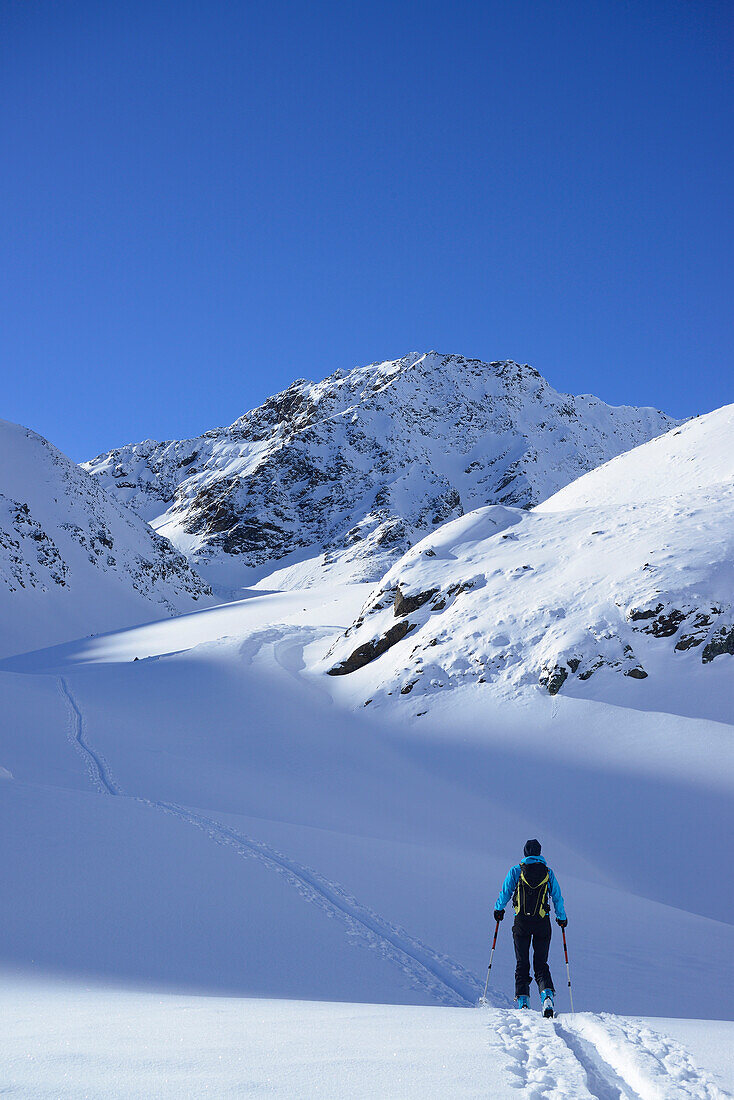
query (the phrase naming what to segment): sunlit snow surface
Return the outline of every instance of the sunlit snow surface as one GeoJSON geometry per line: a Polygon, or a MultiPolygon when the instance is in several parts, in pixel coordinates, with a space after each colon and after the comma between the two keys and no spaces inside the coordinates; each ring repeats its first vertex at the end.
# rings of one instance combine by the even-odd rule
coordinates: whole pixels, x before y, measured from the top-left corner
{"type": "MultiPolygon", "coordinates": [[[[480,1096],[715,1097],[731,1086],[730,1025],[688,1022],[733,1019],[734,989],[726,968],[734,953],[734,891],[728,870],[734,781],[731,717],[726,712],[733,657],[725,653],[704,667],[694,651],[676,655],[670,638],[645,638],[649,677],[638,682],[608,670],[552,697],[541,686],[472,682],[388,701],[393,649],[363,672],[385,677],[383,697],[364,708],[364,676],[326,677],[327,655],[368,599],[368,588],[336,587],[266,594],[154,624],[10,658],[0,664],[0,824],[4,897],[0,925],[7,1086],[31,1096],[96,1095],[231,1095],[480,1096]],[[509,1009],[514,965],[509,919],[501,926],[486,1012],[473,1009],[486,977],[494,900],[503,876],[529,836],[538,836],[566,897],[576,1019],[569,1019],[562,950],[556,933],[550,957],[562,1015],[558,1025],[509,1009]],[[70,983],[66,992],[48,986],[49,974],[70,983]],[[639,1021],[642,1017],[680,1017],[674,1024],[639,1021]]],[[[701,584],[709,578],[693,526],[691,558],[701,584]]],[[[710,562],[722,562],[720,543],[710,544],[710,562]]]]}
{"type": "Polygon", "coordinates": [[[401,620],[412,629],[383,656],[349,675],[349,693],[372,706],[416,714],[425,709],[425,698],[471,684],[483,684],[489,699],[513,699],[539,685],[585,701],[598,700],[623,707],[728,723],[732,717],[732,679],[730,653],[710,659],[709,642],[720,633],[734,635],[734,405],[684,425],[592,471],[529,512],[497,506],[477,510],[443,526],[412,548],[375,587],[354,625],[330,651],[324,668],[340,668],[357,649],[385,636],[401,620]],[[393,598],[398,594],[415,605],[402,613],[393,598]]]}
{"type": "Polygon", "coordinates": [[[8,982],[0,984],[0,1024],[3,1034],[3,1087],[13,1095],[38,1098],[154,1096],[163,1100],[185,1097],[316,1097],[320,1100],[447,1097],[513,1100],[519,1096],[587,1100],[593,1097],[724,1100],[734,1088],[734,1073],[726,1052],[734,1042],[734,1025],[720,1022],[627,1019],[581,1015],[548,1023],[532,1012],[438,1008],[199,997],[8,982]]]}

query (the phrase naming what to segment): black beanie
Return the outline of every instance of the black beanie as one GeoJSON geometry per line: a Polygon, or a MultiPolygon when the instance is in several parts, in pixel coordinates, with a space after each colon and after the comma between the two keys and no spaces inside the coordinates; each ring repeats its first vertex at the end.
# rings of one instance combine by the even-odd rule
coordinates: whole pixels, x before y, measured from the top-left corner
{"type": "Polygon", "coordinates": [[[541,850],[541,843],[536,839],[532,839],[527,841],[524,847],[524,856],[540,856],[541,850]]]}

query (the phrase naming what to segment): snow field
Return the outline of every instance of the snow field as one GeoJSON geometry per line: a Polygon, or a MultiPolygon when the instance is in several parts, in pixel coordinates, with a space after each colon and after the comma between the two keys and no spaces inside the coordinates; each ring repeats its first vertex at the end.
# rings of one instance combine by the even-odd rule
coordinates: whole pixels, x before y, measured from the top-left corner
{"type": "MultiPolygon", "coordinates": [[[[581,1016],[545,1021],[534,1012],[396,1006],[192,996],[23,980],[7,976],[0,984],[0,1026],[3,1036],[2,1088],[20,1097],[37,1100],[147,1096],[161,1098],[309,1096],[323,1100],[340,1100],[346,1095],[359,1100],[422,1100],[449,1096],[462,1100],[516,1100],[519,1094],[532,1100],[727,1100],[734,1085],[734,1071],[701,1040],[703,1025],[696,1021],[673,1022],[684,1031],[695,1058],[667,1033],[668,1021],[581,1016]]],[[[717,1037],[722,1047],[734,1040],[733,1024],[718,1024],[717,1037]]]]}
{"type": "MultiPolygon", "coordinates": [[[[487,509],[444,527],[395,568],[416,572],[403,593],[411,596],[448,574],[470,584],[443,610],[445,631],[430,645],[433,668],[413,693],[396,694],[412,666],[399,645],[356,675],[325,677],[326,656],[365,602],[365,588],[337,586],[282,593],[251,592],[237,602],[0,661],[3,879],[11,904],[0,908],[0,961],[17,978],[0,991],[9,1087],[26,1096],[107,1095],[510,1096],[644,1100],[728,1097],[732,1024],[644,1020],[640,1015],[733,1016],[734,990],[721,971],[734,950],[731,878],[720,871],[732,825],[731,656],[725,651],[707,666],[696,647],[674,654],[669,636],[638,635],[625,614],[634,599],[723,602],[730,588],[728,493],[717,466],[676,466],[689,500],[659,494],[643,507],[621,498],[601,517],[584,501],[574,511],[487,509]],[[569,1016],[559,936],[550,945],[560,1019],[507,1009],[514,965],[509,919],[501,928],[487,1010],[467,1011],[484,987],[495,892],[526,838],[535,834],[557,873],[571,920],[568,935],[577,1016],[569,1016]],[[589,614],[608,661],[590,680],[569,680],[555,697],[531,679],[529,665],[578,651],[589,614]],[[490,642],[512,656],[508,675],[465,676],[473,647],[490,642]],[[614,644],[631,637],[648,679],[621,677],[614,644]],[[50,973],[67,978],[64,988],[33,983],[50,973]],[[654,582],[640,575],[661,548],[654,582]]],[[[394,624],[393,603],[374,612],[394,624]]],[[[658,440],[661,470],[672,458],[658,440]]]]}
{"type": "MultiPolygon", "coordinates": [[[[483,700],[455,715],[448,694],[423,721],[405,727],[346,712],[326,689],[334,683],[314,671],[320,655],[352,610],[334,589],[251,598],[237,604],[4,662],[0,687],[11,724],[0,730],[0,759],[13,776],[1,807],[7,843],[4,873],[15,907],[0,914],[1,948],[7,963],[158,985],[279,997],[466,1004],[483,988],[495,891],[526,836],[539,835],[562,884],[571,918],[569,938],[577,1007],[631,1012],[729,1015],[732,987],[720,981],[720,963],[734,948],[732,924],[711,919],[712,897],[725,915],[730,905],[713,836],[726,836],[732,803],[713,740],[710,768],[657,769],[655,738],[698,756],[706,726],[630,712],[559,698],[492,716],[483,700]],[[530,790],[550,789],[550,800],[517,799],[517,775],[530,790]],[[64,917],[37,904],[44,880],[64,917]]],[[[511,994],[513,961],[508,920],[502,928],[493,971],[495,1003],[511,994]]],[[[555,936],[550,961],[557,981],[562,974],[562,954],[555,936]]]]}

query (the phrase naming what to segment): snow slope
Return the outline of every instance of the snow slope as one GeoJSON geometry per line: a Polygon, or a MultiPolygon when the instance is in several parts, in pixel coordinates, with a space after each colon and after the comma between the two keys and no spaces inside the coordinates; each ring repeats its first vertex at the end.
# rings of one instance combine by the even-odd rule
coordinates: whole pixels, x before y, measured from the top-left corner
{"type": "MultiPolygon", "coordinates": [[[[256,597],[169,621],[6,660],[0,670],[4,725],[0,735],[0,763],[10,774],[0,808],[4,882],[14,905],[0,911],[0,952],[7,965],[187,989],[289,998],[460,1005],[473,1004],[483,985],[492,905],[501,879],[528,836],[539,834],[567,896],[578,1008],[636,1013],[729,1016],[734,1008],[732,984],[720,982],[720,961],[734,950],[731,886],[712,838],[731,835],[731,727],[540,694],[524,706],[488,708],[477,687],[458,711],[446,692],[418,722],[352,714],[338,703],[345,682],[319,673],[324,652],[365,594],[350,588],[256,597]],[[548,791],[547,798],[518,798],[519,776],[527,790],[548,791]]],[[[495,962],[495,1003],[507,1003],[513,964],[506,925],[495,962]]],[[[559,979],[562,959],[554,940],[553,966],[559,979]]]]}
{"type": "MultiPolygon", "coordinates": [[[[0,1013],[4,1014],[4,1081],[27,1096],[186,1095],[361,1095],[550,1096],[723,1096],[714,1075],[731,1071],[731,1058],[716,1060],[694,1024],[678,1023],[675,1036],[658,1023],[585,1015],[551,1025],[508,1009],[514,963],[507,920],[500,931],[487,1014],[471,1008],[484,987],[495,892],[528,835],[539,835],[565,893],[575,1004],[583,1012],[732,1019],[734,992],[721,969],[734,950],[731,877],[721,874],[721,843],[732,832],[732,726],[541,692],[502,706],[488,702],[481,685],[431,696],[419,721],[395,710],[353,712],[343,706],[350,679],[323,675],[324,654],[365,599],[365,586],[267,595],[7,659],[0,664],[0,765],[6,775],[0,807],[0,854],[7,905],[0,907],[0,1013]],[[62,975],[71,986],[49,991],[47,975],[62,975]]],[[[550,959],[562,1012],[568,1011],[561,947],[554,936],[550,959]]]]}
{"type": "Polygon", "coordinates": [[[444,526],[411,549],[373,591],[356,621],[331,651],[325,667],[335,675],[348,675],[353,698],[381,708],[392,694],[407,715],[425,710],[425,698],[448,688],[474,684],[496,697],[510,699],[521,691],[573,694],[577,698],[730,723],[734,693],[734,521],[734,405],[691,421],[589,473],[529,512],[497,506],[478,510],[444,526]]]}
{"type": "Polygon", "coordinates": [[[293,588],[329,580],[376,580],[415,541],[441,523],[479,505],[502,503],[524,508],[536,503],[589,469],[667,429],[675,422],[655,409],[613,408],[589,395],[575,397],[555,392],[535,370],[509,361],[490,363],[431,352],[335,373],[317,384],[300,380],[227,428],[213,430],[196,439],[158,443],[151,440],[112,451],[84,464],[90,472],[189,556],[196,568],[224,593],[269,577],[268,588],[293,588]]]}
{"type": "Polygon", "coordinates": [[[524,1096],[588,1099],[592,1097],[724,1100],[734,1088],[734,1074],[724,1052],[734,1044],[734,1025],[713,1022],[617,1019],[585,1015],[551,1024],[518,1012],[464,1011],[457,1009],[174,996],[62,986],[9,983],[0,989],[4,1084],[17,1095],[39,1098],[146,1096],[166,1098],[213,1096],[317,1097],[321,1100],[449,1097],[513,1100],[521,1089],[524,1096]]]}
{"type": "Polygon", "coordinates": [[[310,1095],[610,1097],[722,1097],[731,1086],[734,988],[725,971],[734,951],[734,886],[724,869],[734,824],[734,748],[725,596],[730,590],[730,408],[697,420],[643,448],[649,497],[640,497],[636,451],[581,480],[570,505],[530,511],[499,505],[460,518],[409,553],[377,602],[371,585],[336,585],[275,593],[254,590],[241,600],[0,660],[0,856],[6,905],[0,906],[0,1013],[3,1017],[3,1085],[22,1095],[310,1095]],[[486,1011],[474,1008],[486,975],[494,900],[503,876],[529,836],[538,836],[565,892],[576,1017],[569,1017],[561,943],[554,934],[550,957],[562,1016],[555,1024],[511,1009],[514,961],[508,920],[501,926],[486,1011]],[[404,621],[417,628],[350,675],[328,676],[325,671],[404,621]],[[609,629],[592,635],[605,662],[584,680],[569,660],[605,616],[609,629]],[[491,642],[518,659],[476,673],[473,658],[491,642]],[[418,641],[436,667],[402,696],[406,675],[425,667],[418,641]],[[561,684],[542,676],[548,661],[569,671],[561,684]],[[648,677],[628,676],[628,643],[648,677]],[[437,580],[447,600],[418,600],[437,580]],[[677,470],[675,495],[665,492],[669,468],[677,470]],[[716,620],[696,628],[707,607],[716,620]]]}
{"type": "Polygon", "coordinates": [[[70,460],[35,432],[0,420],[0,656],[78,637],[82,633],[101,631],[191,609],[211,596],[210,590],[179,553],[70,460]]]}

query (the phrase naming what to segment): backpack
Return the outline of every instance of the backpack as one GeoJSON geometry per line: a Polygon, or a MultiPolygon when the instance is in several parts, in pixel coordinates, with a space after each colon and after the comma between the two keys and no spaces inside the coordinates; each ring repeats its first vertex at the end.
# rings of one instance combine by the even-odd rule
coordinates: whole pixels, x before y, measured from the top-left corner
{"type": "Polygon", "coordinates": [[[549,872],[545,863],[520,864],[520,877],[513,898],[513,902],[516,915],[528,918],[539,917],[544,918],[549,912],[548,901],[548,892],[549,872]]]}

